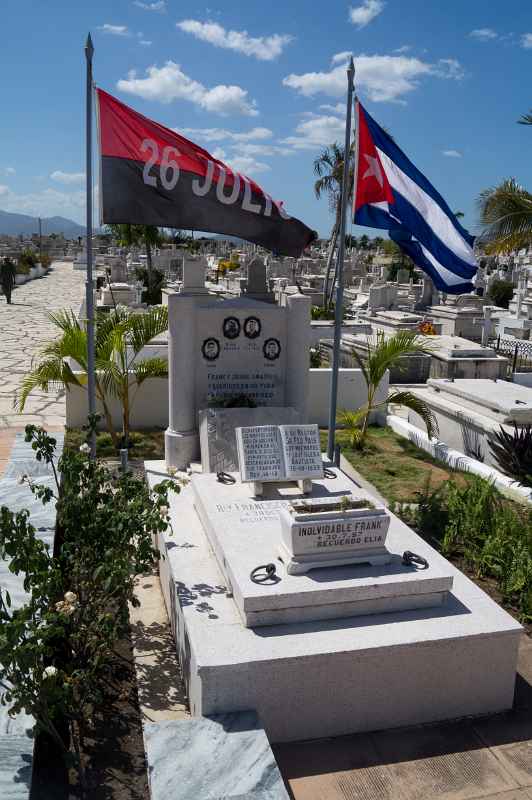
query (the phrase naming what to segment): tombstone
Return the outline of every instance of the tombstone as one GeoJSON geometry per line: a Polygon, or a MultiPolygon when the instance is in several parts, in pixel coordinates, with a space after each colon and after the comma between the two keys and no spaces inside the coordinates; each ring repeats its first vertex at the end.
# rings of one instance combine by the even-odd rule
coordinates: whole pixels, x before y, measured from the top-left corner
{"type": "Polygon", "coordinates": [[[286,406],[295,408],[302,423],[307,419],[309,370],[307,356],[310,344],[310,299],[300,294],[288,295],[286,307],[282,307],[242,297],[226,300],[203,295],[197,284],[177,294],[168,294],[169,324],[169,426],[165,435],[166,462],[168,466],[183,468],[199,456],[198,411],[229,402],[236,396],[244,395],[258,406],[286,406]]]}
{"type": "Polygon", "coordinates": [[[238,459],[236,435],[236,428],[261,425],[280,424],[295,424],[300,421],[298,412],[292,407],[267,406],[256,408],[211,408],[199,410],[199,422],[201,457],[203,472],[223,472],[227,473],[238,471],[238,459]]]}
{"type": "Polygon", "coordinates": [[[433,303],[433,295],[435,292],[435,288],[434,284],[429,276],[425,276],[422,282],[422,294],[420,299],[415,306],[416,310],[423,310],[432,305],[433,303]]]}
{"type": "Polygon", "coordinates": [[[110,263],[110,279],[111,283],[127,283],[127,267],[125,262],[119,257],[114,257],[111,259],[109,259],[110,263]]]}

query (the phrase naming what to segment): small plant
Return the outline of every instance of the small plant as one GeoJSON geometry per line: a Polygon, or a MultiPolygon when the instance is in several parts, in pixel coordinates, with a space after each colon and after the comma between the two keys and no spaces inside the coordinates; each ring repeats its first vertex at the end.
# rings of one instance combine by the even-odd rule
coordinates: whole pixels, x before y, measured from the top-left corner
{"type": "Polygon", "coordinates": [[[492,454],[502,472],[525,486],[532,487],[532,425],[527,425],[519,428],[514,421],[514,433],[509,433],[501,426],[499,431],[495,433],[489,441],[489,446],[492,454]]]}
{"type": "Polygon", "coordinates": [[[56,500],[58,528],[55,554],[38,538],[25,510],[15,514],[4,506],[0,509],[0,556],[9,559],[9,570],[15,574],[24,573],[24,585],[28,598],[24,606],[12,610],[10,593],[0,588],[0,685],[4,691],[2,704],[10,703],[12,715],[24,710],[36,720],[38,730],[47,731],[65,756],[69,755],[70,739],[74,744],[81,785],[85,786],[81,753],[84,735],[91,722],[94,705],[102,701],[113,662],[115,645],[127,633],[129,624],[128,603],[139,605],[134,593],[134,576],[151,569],[156,553],[151,538],[168,528],[168,489],[180,490],[174,482],[165,481],[150,491],[144,480],[127,471],[116,475],[104,466],[87,458],[85,444],[76,453],[68,452],[55,464],[55,440],[34,426],[26,426],[26,440],[31,442],[37,459],[51,465],[56,479],[55,490],[46,485],[33,484],[26,475],[20,478],[44,504],[56,500]],[[65,721],[70,735],[65,739],[62,731],[65,721]]]}
{"type": "Polygon", "coordinates": [[[322,364],[322,358],[319,349],[310,347],[310,368],[321,368],[322,364]]]}
{"type": "Polygon", "coordinates": [[[302,513],[306,514],[321,513],[338,512],[343,513],[350,510],[363,509],[374,509],[375,506],[371,500],[365,498],[356,500],[348,495],[343,495],[337,502],[323,502],[308,500],[295,500],[290,502],[290,509],[291,513],[302,513]]]}
{"type": "Polygon", "coordinates": [[[496,279],[492,283],[489,290],[489,298],[497,306],[507,309],[512,298],[514,289],[513,282],[509,281],[496,279]]]}

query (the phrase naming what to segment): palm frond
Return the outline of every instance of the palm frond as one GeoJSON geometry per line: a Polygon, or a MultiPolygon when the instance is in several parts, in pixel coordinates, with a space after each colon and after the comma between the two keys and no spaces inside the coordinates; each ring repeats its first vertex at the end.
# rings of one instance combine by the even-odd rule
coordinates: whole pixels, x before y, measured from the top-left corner
{"type": "Polygon", "coordinates": [[[68,363],[60,359],[53,358],[39,363],[37,367],[28,373],[22,380],[13,404],[16,409],[22,414],[29,394],[35,389],[47,392],[52,389],[58,389],[64,386],[74,385],[81,386],[83,385],[82,377],[73,373],[68,363]]]}
{"type": "Polygon", "coordinates": [[[368,348],[367,366],[368,380],[375,388],[382,381],[387,369],[396,365],[400,358],[408,355],[423,354],[430,354],[432,347],[430,343],[414,331],[401,331],[386,339],[383,332],[377,333],[375,346],[368,348]]]}
{"type": "Polygon", "coordinates": [[[128,323],[128,342],[133,350],[134,354],[139,353],[151,340],[165,332],[168,328],[168,306],[157,306],[150,309],[149,313],[143,314],[130,315],[128,323]]]}
{"type": "Polygon", "coordinates": [[[437,420],[428,404],[410,391],[397,391],[388,396],[387,402],[403,406],[415,412],[423,421],[427,429],[427,433],[430,439],[438,434],[438,425],[437,420]]]}
{"type": "Polygon", "coordinates": [[[518,121],[519,124],[528,125],[532,125],[532,111],[528,114],[526,114],[522,115],[518,121]]]}
{"type": "Polygon", "coordinates": [[[487,246],[488,252],[497,253],[506,252],[528,246],[532,241],[532,195],[513,179],[507,179],[498,186],[488,189],[481,193],[479,200],[480,217],[482,224],[487,227],[480,238],[487,246]]]}
{"type": "Polygon", "coordinates": [[[135,375],[136,383],[140,386],[143,382],[149,378],[163,378],[168,376],[168,364],[166,360],[158,357],[152,357],[154,358],[145,359],[135,362],[132,366],[132,370],[135,375]]]}

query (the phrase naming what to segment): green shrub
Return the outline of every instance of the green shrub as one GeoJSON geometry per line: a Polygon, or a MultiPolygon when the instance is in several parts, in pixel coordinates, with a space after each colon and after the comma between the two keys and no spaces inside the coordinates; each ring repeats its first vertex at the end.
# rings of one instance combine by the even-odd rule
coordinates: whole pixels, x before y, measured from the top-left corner
{"type": "Polygon", "coordinates": [[[510,300],[512,299],[514,287],[512,282],[510,281],[495,279],[491,285],[489,292],[489,297],[493,302],[494,304],[503,308],[508,308],[510,300]]]}
{"type": "MultiPolygon", "coordinates": [[[[115,656],[115,645],[129,630],[128,603],[139,605],[134,593],[134,576],[152,568],[156,554],[151,537],[168,528],[168,489],[178,486],[167,481],[150,491],[145,481],[129,472],[115,474],[100,463],[88,460],[86,443],[76,452],[67,452],[55,463],[55,441],[42,429],[26,426],[26,441],[31,441],[37,459],[51,465],[56,481],[55,489],[33,482],[26,475],[20,478],[43,503],[57,501],[57,533],[54,553],[38,538],[25,510],[14,513],[4,506],[0,510],[0,553],[9,559],[9,570],[15,574],[24,573],[25,605],[13,610],[9,593],[0,587],[0,684],[8,687],[1,702],[12,704],[11,714],[24,710],[35,718],[38,729],[46,731],[67,756],[69,745],[61,732],[66,721],[73,742],[80,744],[91,721],[94,705],[103,701],[115,656]]],[[[77,765],[83,783],[83,765],[77,748],[77,765]]]]}
{"type": "Polygon", "coordinates": [[[513,506],[501,496],[492,484],[475,475],[465,487],[460,488],[452,480],[433,491],[428,482],[419,494],[419,503],[417,507],[400,506],[397,511],[404,521],[413,526],[422,536],[436,545],[446,557],[450,557],[462,563],[479,577],[495,579],[503,601],[516,609],[522,621],[532,620],[532,510],[513,506]]]}
{"type": "Polygon", "coordinates": [[[532,487],[532,425],[527,425],[519,428],[515,422],[513,434],[507,433],[501,425],[499,432],[493,434],[489,441],[489,446],[493,456],[502,472],[525,486],[532,487]]]}

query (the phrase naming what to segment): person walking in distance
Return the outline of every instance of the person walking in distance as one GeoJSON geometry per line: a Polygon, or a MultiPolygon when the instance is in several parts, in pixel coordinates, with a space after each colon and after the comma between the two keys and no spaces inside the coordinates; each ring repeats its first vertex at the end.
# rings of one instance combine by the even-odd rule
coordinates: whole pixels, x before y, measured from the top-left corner
{"type": "Polygon", "coordinates": [[[8,304],[11,304],[11,297],[15,282],[16,270],[15,265],[10,258],[4,258],[0,265],[0,285],[5,296],[8,304]]]}

